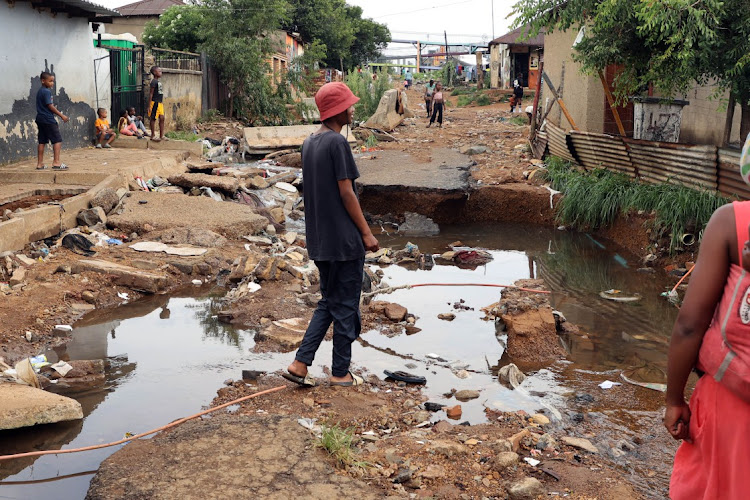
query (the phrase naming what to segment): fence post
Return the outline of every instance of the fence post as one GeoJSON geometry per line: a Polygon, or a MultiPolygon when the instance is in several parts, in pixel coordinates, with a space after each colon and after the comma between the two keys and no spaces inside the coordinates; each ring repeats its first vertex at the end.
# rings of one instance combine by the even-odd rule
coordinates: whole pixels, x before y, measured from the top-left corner
{"type": "Polygon", "coordinates": [[[201,68],[202,72],[202,87],[201,91],[202,103],[201,110],[204,114],[209,108],[209,95],[208,76],[208,72],[207,57],[205,52],[201,52],[200,59],[201,68]]]}

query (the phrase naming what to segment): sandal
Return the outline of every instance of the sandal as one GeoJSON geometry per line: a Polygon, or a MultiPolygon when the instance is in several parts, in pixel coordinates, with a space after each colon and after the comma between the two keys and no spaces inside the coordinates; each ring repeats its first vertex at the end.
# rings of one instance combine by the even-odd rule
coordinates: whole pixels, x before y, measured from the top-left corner
{"type": "Polygon", "coordinates": [[[307,373],[304,377],[287,372],[282,374],[282,377],[290,381],[302,386],[307,387],[314,387],[317,385],[315,379],[307,373]]]}
{"type": "Polygon", "coordinates": [[[45,165],[40,166],[36,167],[36,170],[45,170],[49,168],[45,165]]]}
{"type": "Polygon", "coordinates": [[[62,163],[61,165],[55,166],[53,164],[52,169],[53,170],[57,170],[59,171],[64,170],[68,170],[68,166],[66,164],[62,163]]]}
{"type": "Polygon", "coordinates": [[[402,371],[398,371],[392,372],[387,370],[383,370],[386,376],[393,379],[398,381],[402,381],[407,383],[420,384],[426,384],[426,378],[421,376],[412,374],[402,371]]]}
{"type": "Polygon", "coordinates": [[[338,386],[343,387],[358,386],[363,385],[365,382],[363,378],[359,376],[354,374],[351,371],[347,372],[351,375],[352,379],[351,381],[343,382],[330,382],[330,386],[338,386]]]}

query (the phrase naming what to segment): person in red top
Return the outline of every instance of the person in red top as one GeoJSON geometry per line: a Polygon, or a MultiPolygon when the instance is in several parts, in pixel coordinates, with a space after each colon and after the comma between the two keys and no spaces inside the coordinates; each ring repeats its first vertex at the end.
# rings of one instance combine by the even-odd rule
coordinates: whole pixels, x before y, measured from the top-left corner
{"type": "Polygon", "coordinates": [[[725,205],[715,211],[709,222],[702,238],[699,256],[684,302],[673,329],[669,350],[666,404],[664,425],[674,438],[683,441],[675,456],[670,486],[670,499],[675,500],[743,500],[750,497],[750,446],[746,438],[750,433],[750,273],[750,227],[750,200],[725,205]],[[688,405],[685,400],[684,393],[688,377],[694,368],[700,377],[688,405]]]}

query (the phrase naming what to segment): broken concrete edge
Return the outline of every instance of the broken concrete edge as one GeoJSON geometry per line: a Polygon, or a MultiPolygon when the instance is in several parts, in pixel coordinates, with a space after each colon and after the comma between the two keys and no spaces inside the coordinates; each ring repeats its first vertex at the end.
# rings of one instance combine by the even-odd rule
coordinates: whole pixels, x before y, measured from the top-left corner
{"type": "Polygon", "coordinates": [[[2,383],[0,387],[0,400],[4,400],[4,404],[0,411],[0,430],[28,427],[41,424],[47,424],[72,420],[79,420],[84,417],[81,404],[74,399],[16,383],[2,383]]]}
{"type": "Polygon", "coordinates": [[[76,216],[80,210],[89,208],[90,200],[104,188],[127,188],[129,179],[138,176],[147,179],[155,175],[166,176],[187,171],[183,161],[190,156],[189,152],[181,151],[172,158],[160,158],[129,170],[122,170],[109,175],[97,173],[74,172],[56,173],[52,178],[52,183],[77,184],[85,185],[97,182],[94,186],[85,192],[63,200],[57,205],[47,205],[24,211],[14,215],[12,219],[0,223],[0,252],[22,250],[26,244],[54,236],[66,230],[77,226],[76,216]]]}

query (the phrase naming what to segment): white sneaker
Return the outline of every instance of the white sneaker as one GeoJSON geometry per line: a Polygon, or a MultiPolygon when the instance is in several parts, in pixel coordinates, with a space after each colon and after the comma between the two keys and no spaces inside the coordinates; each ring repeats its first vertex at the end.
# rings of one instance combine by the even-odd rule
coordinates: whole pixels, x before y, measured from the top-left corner
{"type": "Polygon", "coordinates": [[[102,149],[102,145],[100,144],[96,144],[95,148],[96,147],[98,149],[102,149]]]}

